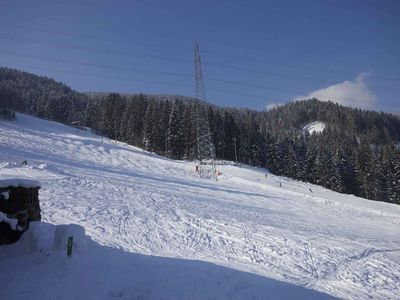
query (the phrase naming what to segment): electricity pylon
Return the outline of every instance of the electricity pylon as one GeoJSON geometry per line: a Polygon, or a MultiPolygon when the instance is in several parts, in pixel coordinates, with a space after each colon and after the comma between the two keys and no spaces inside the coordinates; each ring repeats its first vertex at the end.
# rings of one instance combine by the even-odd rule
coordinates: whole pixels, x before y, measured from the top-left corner
{"type": "Polygon", "coordinates": [[[205,107],[200,107],[200,101],[206,101],[204,83],[201,65],[201,61],[199,47],[198,43],[195,40],[194,45],[195,73],[196,93],[196,111],[197,133],[197,154],[199,161],[199,166],[198,170],[201,177],[202,175],[202,164],[205,164],[204,160],[210,160],[212,167],[212,175],[215,180],[217,180],[217,175],[216,173],[214,160],[215,158],[215,147],[212,139],[208,117],[207,111],[205,107]]]}

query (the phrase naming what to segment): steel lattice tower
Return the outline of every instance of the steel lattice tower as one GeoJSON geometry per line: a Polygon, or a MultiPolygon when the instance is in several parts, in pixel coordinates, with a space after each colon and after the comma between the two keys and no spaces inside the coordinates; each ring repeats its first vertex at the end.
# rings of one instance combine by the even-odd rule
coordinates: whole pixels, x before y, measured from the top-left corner
{"type": "MultiPolygon", "coordinates": [[[[202,71],[201,66],[201,61],[199,47],[198,43],[195,40],[194,45],[195,73],[196,93],[196,110],[197,132],[197,152],[200,163],[204,160],[210,160],[213,167],[213,171],[211,172],[215,173],[214,161],[215,155],[215,147],[213,143],[208,119],[207,110],[203,107],[201,107],[199,102],[206,100],[205,94],[205,90],[202,71]]],[[[213,177],[216,175],[213,173],[213,177]]]]}
{"type": "Polygon", "coordinates": [[[201,65],[201,61],[199,48],[199,44],[195,40],[194,42],[194,49],[195,69],[195,73],[196,93],[196,99],[205,101],[206,97],[205,94],[205,90],[202,72],[201,65]]]}

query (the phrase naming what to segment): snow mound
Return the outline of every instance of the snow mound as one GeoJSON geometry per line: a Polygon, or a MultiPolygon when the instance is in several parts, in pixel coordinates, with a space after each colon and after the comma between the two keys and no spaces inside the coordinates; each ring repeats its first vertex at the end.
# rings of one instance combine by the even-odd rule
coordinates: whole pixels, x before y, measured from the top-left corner
{"type": "Polygon", "coordinates": [[[323,132],[326,126],[326,123],[320,121],[317,121],[309,123],[302,128],[303,132],[308,132],[310,135],[315,133],[318,134],[323,132]]]}
{"type": "Polygon", "coordinates": [[[20,246],[31,254],[39,252],[49,255],[62,254],[66,253],[68,239],[71,235],[73,238],[73,251],[81,253],[85,251],[87,237],[85,233],[85,229],[81,226],[74,224],[63,224],[55,226],[39,221],[30,222],[29,229],[25,232],[21,238],[20,246]]]}
{"type": "Polygon", "coordinates": [[[73,237],[73,245],[74,251],[78,251],[83,252],[86,248],[86,240],[85,229],[81,226],[74,224],[70,224],[68,225],[60,225],[56,226],[54,237],[54,248],[60,251],[67,249],[67,242],[69,237],[73,237]]]}

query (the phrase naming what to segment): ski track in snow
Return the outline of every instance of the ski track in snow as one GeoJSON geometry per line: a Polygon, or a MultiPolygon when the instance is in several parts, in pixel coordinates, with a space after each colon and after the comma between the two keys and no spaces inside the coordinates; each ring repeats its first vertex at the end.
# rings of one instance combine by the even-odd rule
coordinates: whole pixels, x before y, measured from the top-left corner
{"type": "Polygon", "coordinates": [[[261,169],[226,165],[216,167],[223,173],[218,182],[199,178],[194,171],[194,163],[174,161],[70,127],[18,114],[18,122],[0,122],[0,177],[22,177],[39,179],[43,185],[40,194],[43,221],[55,224],[74,223],[84,226],[88,234],[98,243],[137,253],[206,261],[315,289],[341,298],[356,299],[400,299],[400,206],[370,201],[353,196],[339,194],[320,187],[269,174],[267,179],[261,169]],[[22,160],[28,160],[28,166],[19,166],[22,160]]]}

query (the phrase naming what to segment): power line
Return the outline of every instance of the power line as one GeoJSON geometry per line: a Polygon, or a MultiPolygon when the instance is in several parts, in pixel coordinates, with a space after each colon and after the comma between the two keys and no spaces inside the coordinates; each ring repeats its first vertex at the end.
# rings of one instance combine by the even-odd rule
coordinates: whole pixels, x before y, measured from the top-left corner
{"type": "MultiPolygon", "coordinates": [[[[134,81],[146,83],[164,85],[169,86],[173,86],[189,88],[193,88],[193,85],[186,85],[163,81],[161,82],[138,79],[127,78],[118,76],[113,76],[97,74],[82,72],[63,70],[65,69],[50,68],[46,68],[29,65],[24,64],[20,64],[18,65],[25,68],[29,68],[47,71],[64,73],[69,74],[91,77],[114,80],[131,82],[134,81]]],[[[6,62],[0,62],[2,64],[5,66],[9,63],[6,62]]],[[[14,67],[9,67],[12,68],[16,68],[14,67]]]]}
{"type": "MultiPolygon", "coordinates": [[[[250,61],[258,63],[275,65],[287,68],[299,69],[322,73],[327,73],[355,77],[354,73],[347,72],[339,70],[320,68],[302,65],[282,63],[275,61],[256,58],[227,53],[208,51],[204,51],[202,52],[219,57],[230,57],[236,59],[241,59],[246,61],[250,61]]],[[[31,42],[38,42],[44,44],[63,44],[71,49],[79,50],[100,51],[109,54],[113,52],[118,55],[132,55],[132,52],[122,51],[103,50],[95,47],[83,47],[79,45],[73,45],[61,42],[51,42],[30,38],[32,37],[19,36],[20,39],[31,39],[31,42]]],[[[393,78],[371,75],[369,77],[380,80],[391,81],[400,81],[400,78],[393,78]]],[[[44,30],[33,29],[34,31],[43,32],[54,34],[60,34],[70,36],[75,36],[75,34],[44,30]]],[[[79,36],[93,39],[127,43],[125,40],[119,40],[105,39],[91,36],[81,35],[77,35],[79,36]]],[[[24,26],[10,25],[6,23],[0,22],[0,24],[5,24],[6,26],[19,27],[29,30],[29,28],[24,26]]],[[[174,49],[173,51],[183,52],[186,53],[190,50],[181,47],[180,49],[174,49]]],[[[10,35],[6,38],[25,42],[22,40],[17,40],[18,36],[10,35]]],[[[181,58],[170,57],[169,60],[173,60],[182,62],[181,58]]],[[[139,44],[152,47],[157,47],[156,45],[152,45],[140,43],[132,43],[135,44],[139,44]]]]}
{"type": "MultiPolygon", "coordinates": [[[[116,66],[99,64],[80,62],[62,59],[47,57],[41,57],[29,55],[20,55],[12,53],[6,52],[2,52],[13,56],[22,57],[27,57],[32,59],[36,59],[44,61],[50,60],[66,64],[79,65],[85,65],[95,67],[111,69],[115,69],[124,70],[132,72],[137,72],[155,74],[166,76],[185,78],[191,78],[190,74],[183,73],[179,73],[153,70],[133,68],[116,66]]],[[[307,92],[295,90],[286,89],[272,86],[251,83],[247,83],[239,81],[227,80],[221,78],[209,77],[203,77],[211,82],[218,82],[231,85],[238,86],[247,87],[270,91],[272,90],[275,91],[287,93],[297,96],[303,94],[308,94],[307,92]]],[[[331,97],[332,101],[333,100],[343,99],[339,97],[331,97]]],[[[353,101],[358,99],[346,98],[353,101]]],[[[237,95],[237,93],[234,94],[237,95]]]]}
{"type": "Polygon", "coordinates": [[[0,34],[0,38],[8,40],[12,40],[24,43],[37,43],[41,45],[48,45],[65,49],[82,51],[86,52],[95,53],[93,52],[101,53],[109,55],[136,57],[148,58],[163,59],[168,58],[168,60],[172,60],[181,63],[184,61],[180,58],[167,56],[161,57],[158,55],[154,55],[146,54],[146,56],[142,55],[138,55],[138,54],[132,51],[125,51],[108,49],[104,49],[96,47],[89,46],[85,46],[63,42],[55,41],[48,41],[30,37],[24,36],[15,36],[8,34],[0,34]]]}
{"type": "Polygon", "coordinates": [[[154,74],[171,76],[176,77],[187,77],[185,78],[191,77],[188,73],[181,73],[164,71],[152,70],[122,66],[109,65],[96,63],[89,63],[80,61],[76,61],[65,59],[50,57],[41,56],[33,55],[27,55],[13,52],[15,53],[4,51],[0,51],[2,53],[7,55],[19,57],[23,57],[31,59],[46,61],[51,61],[60,62],[66,64],[95,67],[100,68],[112,69],[129,71],[133,72],[137,72],[154,74]]]}
{"type": "MultiPolygon", "coordinates": [[[[61,42],[55,44],[51,42],[42,41],[37,39],[29,38],[31,40],[25,40],[12,37],[10,39],[25,42],[31,42],[36,43],[36,42],[48,44],[67,49],[71,49],[89,52],[92,53],[95,51],[99,51],[104,53],[118,55],[122,55],[132,57],[132,56],[145,58],[149,57],[160,60],[177,61],[175,62],[183,63],[185,59],[173,57],[163,57],[159,55],[152,55],[140,56],[132,52],[126,51],[117,51],[105,50],[94,47],[83,47],[79,45],[70,45],[66,43],[61,42]]],[[[220,63],[216,63],[206,63],[205,65],[213,66],[217,66],[220,68],[231,69],[249,73],[252,74],[258,74],[266,76],[286,78],[290,80],[295,80],[309,82],[322,82],[329,83],[329,86],[333,84],[331,81],[320,79],[308,77],[298,77],[281,73],[272,72],[267,72],[256,70],[250,68],[246,68],[228,65],[220,63]]],[[[376,86],[370,86],[370,88],[381,91],[385,93],[393,93],[395,94],[400,93],[400,90],[392,88],[376,86]]],[[[187,74],[180,74],[176,76],[190,76],[187,74]]],[[[12,53],[8,53],[8,55],[13,55],[12,53]]],[[[11,37],[6,37],[7,40],[11,37]]],[[[92,66],[96,66],[94,63],[92,66]]]]}
{"type": "MultiPolygon", "coordinates": [[[[262,60],[250,57],[246,57],[244,56],[226,53],[207,51],[202,51],[211,55],[230,57],[236,59],[241,59],[257,63],[270,64],[288,68],[308,70],[311,71],[323,73],[329,73],[334,74],[345,75],[354,77],[354,73],[347,72],[343,71],[329,69],[325,69],[307,66],[301,65],[286,64],[270,60],[262,60]]],[[[395,81],[400,81],[400,78],[393,78],[383,77],[372,75],[369,77],[380,80],[395,81]]]]}
{"type": "MultiPolygon", "coordinates": [[[[8,27],[26,30],[56,35],[59,36],[61,35],[75,38],[76,37],[86,39],[116,43],[122,43],[132,45],[137,45],[160,49],[158,44],[151,44],[140,42],[140,43],[136,41],[134,42],[122,39],[118,39],[106,38],[96,36],[73,33],[56,31],[45,29],[40,29],[28,26],[15,25],[2,22],[0,22],[0,25],[8,27]]],[[[183,49],[181,48],[179,49],[170,49],[176,52],[191,53],[192,49],[187,48],[183,49]]]]}
{"type": "MultiPolygon", "coordinates": [[[[225,80],[225,79],[209,77],[203,77],[206,79],[215,82],[219,82],[236,86],[241,86],[255,88],[265,90],[271,90],[288,93],[295,95],[303,94],[307,92],[300,91],[302,92],[297,91],[284,89],[275,87],[268,86],[255,84],[249,84],[238,81],[225,80]]],[[[103,68],[109,68],[109,67],[113,68],[115,67],[105,65],[97,64],[87,64],[83,62],[73,62],[65,60],[60,60],[47,57],[43,57],[35,58],[31,56],[27,56],[27,57],[41,60],[46,61],[51,60],[67,64],[80,65],[86,65],[98,67],[103,68]]],[[[124,68],[126,70],[141,72],[144,72],[152,74],[158,74],[175,77],[177,76],[182,77],[190,77],[192,76],[182,73],[175,73],[162,71],[144,70],[140,69],[124,68]]],[[[120,66],[115,68],[120,69],[120,66]]]]}
{"type": "MultiPolygon", "coordinates": [[[[19,64],[19,68],[26,68],[39,70],[46,71],[63,73],[76,75],[80,76],[105,79],[119,81],[125,81],[130,83],[139,82],[162,85],[167,86],[171,86],[187,88],[193,88],[193,85],[186,85],[169,82],[162,81],[162,82],[153,81],[138,79],[132,80],[132,78],[128,78],[117,76],[108,76],[97,74],[83,72],[69,71],[63,69],[51,68],[46,68],[35,66],[23,64],[19,64]]],[[[222,89],[208,88],[208,90],[215,92],[213,93],[236,96],[240,95],[241,96],[251,97],[253,99],[257,99],[265,101],[269,103],[273,102],[277,102],[284,103],[294,100],[290,98],[280,98],[274,97],[271,99],[267,99],[270,97],[246,93],[234,92],[222,89]]],[[[384,103],[398,103],[397,99],[396,101],[384,101],[384,103]]],[[[0,64],[7,66],[7,62],[1,62],[0,60],[0,64]]],[[[319,99],[322,100],[334,100],[331,98],[327,99],[319,99]]],[[[15,68],[15,66],[8,66],[10,68],[15,68]]]]}
{"type": "MultiPolygon", "coordinates": [[[[220,63],[216,63],[212,62],[214,63],[205,63],[204,65],[216,66],[227,69],[235,70],[248,73],[249,74],[256,74],[265,76],[269,76],[278,77],[294,80],[309,82],[317,82],[326,83],[330,85],[335,84],[330,80],[328,80],[320,78],[310,77],[306,77],[302,76],[300,77],[289,75],[282,73],[271,72],[267,72],[250,68],[246,68],[233,66],[220,63]]],[[[374,89],[381,90],[389,92],[400,93],[400,89],[396,89],[387,87],[383,87],[371,85],[369,85],[369,87],[374,89]]]]}
{"type": "MultiPolygon", "coordinates": [[[[316,36],[307,32],[297,33],[288,32],[279,35],[273,34],[266,34],[258,28],[254,28],[250,31],[248,30],[242,34],[261,34],[264,38],[275,39],[278,37],[283,37],[291,40],[296,39],[312,41],[315,41],[316,36]]],[[[74,36],[78,36],[93,39],[100,39],[90,35],[79,35],[67,32],[58,32],[50,31],[47,29],[41,29],[36,27],[11,24],[3,22],[1,22],[0,25],[16,28],[40,32],[44,32],[52,34],[74,36]]],[[[252,16],[259,14],[265,17],[268,12],[264,11],[259,11],[248,5],[243,5],[229,1],[229,6],[243,8],[248,11],[250,9],[252,16]]],[[[354,45],[354,39],[342,40],[344,39],[337,39],[333,41],[329,40],[324,40],[324,44],[331,44],[337,47],[338,43],[343,44],[354,45]]],[[[337,23],[331,23],[327,22],[326,18],[319,17],[314,14],[310,14],[311,19],[320,20],[317,22],[326,24],[337,25],[337,23]]],[[[103,40],[126,43],[126,40],[120,39],[101,38],[103,40]]],[[[223,26],[224,22],[219,25],[213,24],[211,29],[220,28],[227,28],[223,26]]],[[[230,45],[235,48],[249,50],[248,48],[238,46],[237,44],[231,43],[230,45]]],[[[52,15],[51,18],[55,17],[58,22],[61,17],[66,17],[71,18],[71,16],[61,15],[56,16],[52,15]]],[[[82,22],[82,19],[75,20],[81,24],[88,24],[93,25],[93,22],[82,22]]],[[[209,44],[223,45],[226,46],[226,42],[223,43],[219,42],[209,42],[209,44]]],[[[152,35],[165,38],[167,34],[157,34],[153,32],[152,35]]],[[[255,53],[264,54],[259,50],[249,49],[255,53]]],[[[177,38],[175,34],[173,35],[169,34],[167,38],[177,38]]],[[[188,47],[184,51],[191,51],[188,47]]],[[[49,19],[50,15],[43,18],[49,19]]],[[[202,24],[206,26],[211,24],[202,24]]]]}
{"type": "MultiPolygon", "coordinates": [[[[115,51],[107,49],[100,49],[100,48],[77,45],[61,42],[50,42],[32,38],[30,37],[20,37],[20,38],[8,35],[4,38],[23,42],[34,43],[49,44],[49,45],[63,48],[89,52],[93,53],[95,51],[102,52],[108,54],[141,57],[150,57],[155,59],[162,60],[168,59],[168,61],[173,61],[183,63],[185,59],[174,57],[163,57],[159,55],[152,55],[146,54],[146,56],[140,56],[133,52],[127,51],[115,51]]],[[[217,66],[221,68],[232,69],[249,73],[254,74],[261,74],[265,76],[270,76],[286,78],[292,80],[296,80],[310,82],[324,82],[332,84],[331,81],[320,79],[308,77],[298,77],[281,73],[274,73],[261,71],[248,68],[227,65],[225,64],[212,62],[205,65],[211,65],[217,66]]],[[[400,92],[400,90],[386,87],[374,86],[370,86],[371,88],[384,91],[389,93],[393,92],[394,93],[400,92]]],[[[349,75],[355,76],[353,75],[355,74],[345,73],[349,75]]],[[[377,78],[371,75],[370,75],[371,78],[377,78]]]]}
{"type": "MultiPolygon", "coordinates": [[[[137,72],[155,74],[167,76],[180,77],[187,78],[192,76],[186,73],[182,73],[163,71],[152,70],[122,66],[108,65],[96,63],[90,63],[79,61],[79,62],[66,59],[57,58],[45,56],[29,55],[19,53],[4,51],[0,51],[0,53],[12,56],[20,57],[24,57],[37,60],[48,61],[50,60],[67,64],[71,64],[76,65],[110,69],[121,70],[133,72],[137,72]]],[[[307,93],[302,91],[297,91],[279,88],[270,86],[244,82],[240,81],[235,81],[212,77],[203,77],[206,79],[211,81],[234,85],[237,86],[242,86],[259,89],[272,90],[294,94],[302,94],[307,93]]],[[[396,93],[396,90],[390,90],[388,91],[382,91],[388,93],[396,93]]],[[[379,89],[379,87],[375,87],[373,88],[379,89]]],[[[368,90],[367,88],[363,88],[364,90],[368,90]]]]}
{"type": "MultiPolygon", "coordinates": [[[[120,81],[126,81],[131,83],[136,81],[139,82],[169,86],[183,87],[192,89],[194,85],[186,85],[169,82],[162,81],[162,82],[139,79],[135,79],[117,76],[112,76],[97,74],[83,72],[69,71],[63,69],[39,67],[30,65],[22,64],[18,64],[19,67],[47,71],[56,72],[88,77],[99,78],[120,81]]],[[[260,99],[264,100],[267,98],[264,96],[257,95],[245,93],[233,93],[229,91],[221,89],[209,88],[207,89],[216,93],[230,94],[234,96],[239,95],[251,97],[256,99],[260,99]]],[[[8,63],[0,61],[0,64],[7,65],[8,63]]],[[[288,101],[283,99],[275,99],[281,101],[288,101]]],[[[14,66],[8,66],[11,68],[15,68],[14,66]]]]}

